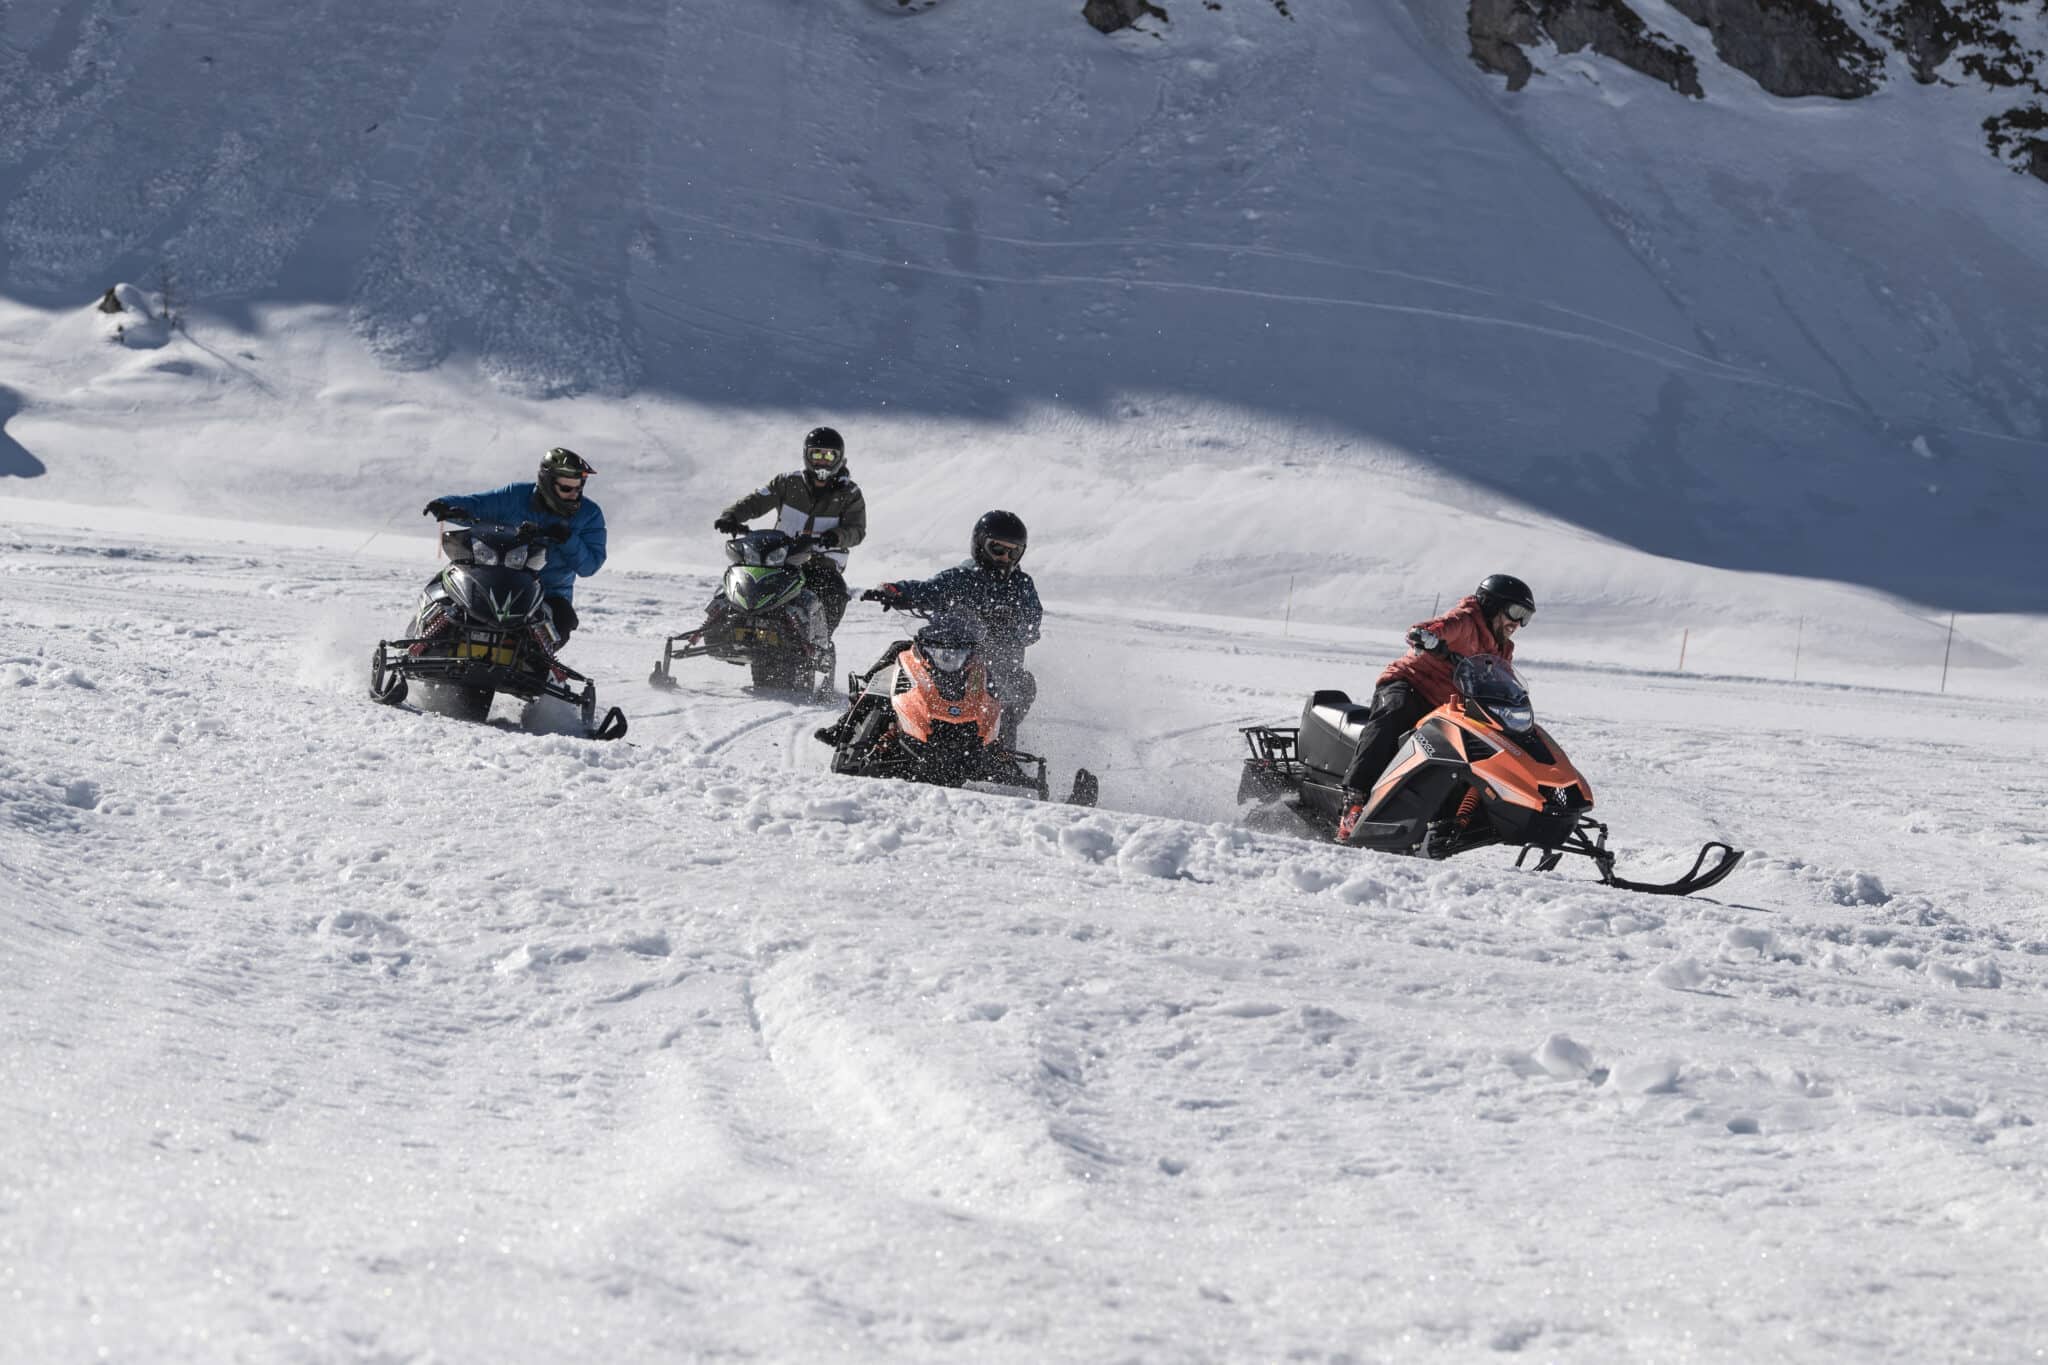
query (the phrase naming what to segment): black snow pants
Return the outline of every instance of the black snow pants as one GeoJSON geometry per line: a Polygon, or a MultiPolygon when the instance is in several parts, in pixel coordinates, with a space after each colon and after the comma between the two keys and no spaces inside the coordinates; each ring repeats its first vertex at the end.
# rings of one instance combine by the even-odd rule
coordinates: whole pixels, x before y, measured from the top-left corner
{"type": "Polygon", "coordinates": [[[1368,792],[1386,769],[1401,739],[1434,709],[1406,680],[1397,680],[1381,685],[1375,690],[1370,706],[1370,716],[1360,731],[1353,758],[1343,778],[1343,786],[1349,791],[1368,792]]]}
{"type": "Polygon", "coordinates": [[[570,635],[580,624],[580,619],[569,599],[558,594],[549,594],[544,599],[544,605],[547,609],[557,637],[556,644],[557,653],[565,645],[570,635]]]}
{"type": "Polygon", "coordinates": [[[815,554],[802,566],[806,585],[818,599],[825,614],[828,634],[835,633],[849,603],[849,591],[842,572],[836,562],[822,554],[815,554]]]}

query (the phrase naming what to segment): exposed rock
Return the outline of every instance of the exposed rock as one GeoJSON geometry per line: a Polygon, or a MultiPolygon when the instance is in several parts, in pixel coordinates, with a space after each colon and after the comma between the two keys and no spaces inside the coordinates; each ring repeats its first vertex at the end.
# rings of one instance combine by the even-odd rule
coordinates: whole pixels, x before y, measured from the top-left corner
{"type": "Polygon", "coordinates": [[[1724,62],[1754,79],[1766,92],[1783,97],[1822,96],[1847,99],[1865,96],[1876,89],[1882,74],[1883,56],[1860,38],[1825,0],[1671,0],[1674,8],[1711,32],[1717,53],[1724,62]]]}
{"type": "Polygon", "coordinates": [[[1106,34],[1132,27],[1141,19],[1155,17],[1163,21],[1169,21],[1165,10],[1144,0],[1087,0],[1083,13],[1084,17],[1098,31],[1106,34]]]}
{"type": "Polygon", "coordinates": [[[2048,110],[2037,103],[2014,108],[1984,120],[1987,144],[1991,151],[2015,170],[2048,182],[2048,139],[2032,135],[2048,132],[2048,110]]]}
{"type": "Polygon", "coordinates": [[[2023,145],[2025,155],[2021,167],[2036,179],[2048,184],[2048,142],[2040,139],[2029,139],[2023,145]]]}
{"type": "Polygon", "coordinates": [[[105,313],[111,313],[124,311],[124,305],[118,295],[118,290],[116,286],[110,286],[105,292],[97,307],[98,311],[105,313]]]}
{"type": "Polygon", "coordinates": [[[1904,0],[1894,8],[1872,7],[1878,30],[1906,58],[1916,81],[1928,85],[1936,81],[1938,68],[1948,60],[1964,37],[1965,25],[1958,15],[1939,0],[1904,0]]]}
{"type": "Polygon", "coordinates": [[[1589,48],[1693,98],[1702,96],[1695,60],[1681,47],[1655,33],[1621,0],[1471,0],[1468,12],[1468,32],[1473,60],[1484,69],[1506,76],[1509,90],[1520,90],[1535,70],[1523,50],[1548,38],[1562,53],[1589,48]]]}
{"type": "Polygon", "coordinates": [[[1468,33],[1471,55],[1481,69],[1506,76],[1508,91],[1520,91],[1536,71],[1523,50],[1544,41],[1544,34],[1533,8],[1526,0],[1471,0],[1468,12],[1468,33]]]}

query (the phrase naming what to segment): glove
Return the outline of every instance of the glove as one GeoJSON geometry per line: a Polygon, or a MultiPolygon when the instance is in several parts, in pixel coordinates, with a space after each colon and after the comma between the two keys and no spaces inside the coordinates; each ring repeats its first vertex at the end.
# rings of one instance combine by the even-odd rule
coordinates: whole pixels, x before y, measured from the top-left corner
{"type": "Polygon", "coordinates": [[[422,514],[442,521],[460,515],[459,510],[446,499],[435,499],[427,504],[422,514]]]}
{"type": "Polygon", "coordinates": [[[865,590],[861,593],[860,600],[879,602],[885,611],[904,606],[902,590],[898,584],[886,583],[877,587],[865,590]]]}
{"type": "Polygon", "coordinates": [[[541,534],[547,539],[557,545],[565,543],[571,538],[572,532],[571,528],[564,524],[554,524],[541,529],[541,534]]]}
{"type": "Polygon", "coordinates": [[[840,545],[840,536],[837,529],[833,528],[821,532],[810,538],[821,549],[837,549],[840,545]]]}
{"type": "Polygon", "coordinates": [[[745,523],[735,518],[721,516],[714,521],[713,526],[716,532],[730,536],[742,534],[746,529],[745,523]]]}
{"type": "Polygon", "coordinates": [[[1443,640],[1433,632],[1421,627],[1413,627],[1406,634],[1406,641],[1412,648],[1425,653],[1434,653],[1443,649],[1443,640]]]}
{"type": "Polygon", "coordinates": [[[515,534],[521,538],[533,537],[539,534],[541,529],[538,523],[529,520],[520,522],[515,529],[515,534]]]}

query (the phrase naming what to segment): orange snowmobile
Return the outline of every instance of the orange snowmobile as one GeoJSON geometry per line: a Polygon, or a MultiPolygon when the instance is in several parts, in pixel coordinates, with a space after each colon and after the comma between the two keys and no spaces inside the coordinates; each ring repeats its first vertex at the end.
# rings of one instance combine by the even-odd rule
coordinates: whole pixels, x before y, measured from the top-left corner
{"type": "MultiPolygon", "coordinates": [[[[1003,702],[990,687],[978,621],[956,610],[929,618],[913,640],[898,640],[868,675],[848,675],[849,710],[835,725],[817,733],[821,740],[834,744],[832,772],[958,786],[972,781],[1028,790],[1047,800],[1050,791],[1043,758],[1010,750],[1000,744],[1003,702]]],[[[1077,771],[1067,803],[1092,806],[1097,797],[1097,779],[1084,768],[1077,771]]]]}
{"type": "MultiPolygon", "coordinates": [[[[1716,885],[1733,871],[1743,854],[1722,842],[1707,842],[1686,875],[1667,883],[1634,882],[1615,875],[1605,826],[1588,815],[1594,804],[1590,786],[1544,729],[1536,724],[1527,693],[1505,659],[1486,653],[1454,659],[1455,698],[1429,713],[1401,743],[1347,841],[1351,846],[1439,859],[1493,844],[1521,845],[1517,867],[1533,853],[1535,870],[1553,870],[1567,854],[1590,858],[1604,884],[1639,892],[1684,896],[1716,885]]],[[[1341,781],[1370,708],[1335,690],[1314,692],[1297,727],[1244,727],[1251,753],[1241,776],[1238,799],[1282,804],[1313,829],[1334,838],[1346,803],[1341,781]]]]}

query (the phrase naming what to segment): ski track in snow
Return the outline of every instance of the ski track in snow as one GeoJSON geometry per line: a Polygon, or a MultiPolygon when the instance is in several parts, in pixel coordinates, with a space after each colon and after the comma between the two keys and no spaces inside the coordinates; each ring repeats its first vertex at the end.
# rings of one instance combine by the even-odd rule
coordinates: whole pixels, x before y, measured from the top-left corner
{"type": "MultiPolygon", "coordinates": [[[[1170,627],[1055,614],[1035,662],[1046,685],[1026,736],[1067,773],[1102,760],[1103,810],[832,777],[809,733],[831,710],[746,695],[743,670],[693,659],[670,694],[643,683],[663,634],[695,623],[701,580],[596,579],[572,657],[635,722],[617,746],[379,710],[361,695],[370,645],[402,619],[423,573],[284,551],[229,551],[28,533],[10,553],[0,603],[0,886],[10,923],[5,969],[4,1336],[21,1358],[501,1360],[707,1358],[1325,1360],[1535,1351],[1550,1359],[1802,1358],[2006,1357],[2034,1335],[2044,1193],[2048,812],[2010,704],[1955,699],[1916,732],[1924,700],[1539,672],[1537,704],[1593,782],[1630,872],[1661,875],[1714,834],[1752,850],[1740,872],[1709,896],[1662,900],[1506,869],[1506,854],[1428,865],[1243,829],[1231,807],[1245,719],[1290,719],[1311,685],[1370,682],[1370,652],[1170,627]]],[[[853,614],[840,657],[864,663],[896,624],[853,614]]]]}

